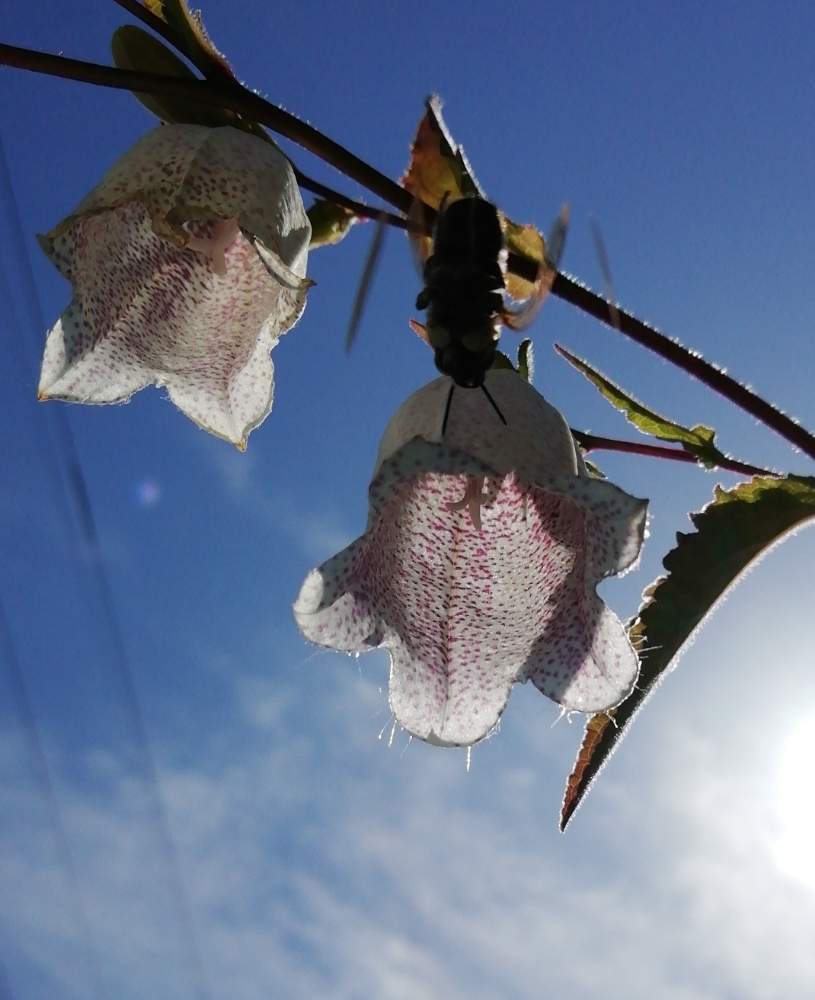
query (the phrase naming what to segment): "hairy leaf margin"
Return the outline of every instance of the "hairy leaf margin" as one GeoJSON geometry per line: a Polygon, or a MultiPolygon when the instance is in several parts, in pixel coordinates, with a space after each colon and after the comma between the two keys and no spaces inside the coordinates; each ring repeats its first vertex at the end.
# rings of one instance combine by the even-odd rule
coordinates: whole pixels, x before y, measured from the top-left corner
{"type": "Polygon", "coordinates": [[[815,518],[815,477],[790,476],[783,479],[760,477],[727,490],[717,487],[712,502],[691,517],[695,533],[677,533],[677,544],[662,561],[668,575],[659,578],[644,591],[644,602],[628,633],[634,647],[641,651],[641,669],[636,688],[620,705],[608,712],[593,715],[587,722],[582,744],[566,786],[560,817],[560,830],[564,831],[588,790],[646,700],[678,660],[678,656],[730,588],[748,568],[784,538],[815,518]]]}

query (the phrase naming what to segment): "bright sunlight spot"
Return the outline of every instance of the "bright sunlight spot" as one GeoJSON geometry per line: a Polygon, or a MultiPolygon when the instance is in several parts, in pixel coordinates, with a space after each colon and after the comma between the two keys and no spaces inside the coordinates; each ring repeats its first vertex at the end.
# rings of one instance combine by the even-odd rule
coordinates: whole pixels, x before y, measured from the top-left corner
{"type": "Polygon", "coordinates": [[[811,760],[815,739],[815,715],[798,724],[791,733],[784,746],[780,763],[780,780],[778,794],[778,809],[782,824],[782,834],[775,846],[776,862],[785,873],[815,889],[815,784],[812,773],[811,760]]]}

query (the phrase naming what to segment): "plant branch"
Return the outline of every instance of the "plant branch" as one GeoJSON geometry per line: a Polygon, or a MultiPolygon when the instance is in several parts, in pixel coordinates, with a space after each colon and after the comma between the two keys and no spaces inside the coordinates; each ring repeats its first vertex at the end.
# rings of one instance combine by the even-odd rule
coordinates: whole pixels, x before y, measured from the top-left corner
{"type": "MultiPolygon", "coordinates": [[[[193,81],[156,74],[128,71],[0,43],[0,64],[94,84],[133,91],[170,94],[200,103],[229,109],[265,126],[307,149],[406,214],[410,211],[414,199],[404,188],[311,126],[243,87],[236,81],[193,81]]],[[[559,271],[554,280],[552,293],[653,351],[710,387],[772,429],[810,457],[815,459],[815,437],[799,424],[721,370],[622,309],[615,310],[613,320],[609,302],[570,276],[559,271]]],[[[530,280],[537,277],[538,263],[511,253],[507,261],[513,272],[530,280]]],[[[425,217],[430,226],[437,214],[428,206],[425,217]]]]}
{"type": "Polygon", "coordinates": [[[408,229],[409,221],[405,218],[382,210],[382,209],[359,202],[304,174],[297,166],[292,163],[292,168],[300,186],[318,195],[326,200],[337,204],[362,218],[379,220],[396,228],[408,229]]]}
{"type": "MultiPolygon", "coordinates": [[[[225,59],[213,46],[211,52],[204,48],[189,43],[183,32],[178,31],[161,17],[148,10],[140,0],[114,0],[115,3],[141,21],[162,37],[179,51],[209,79],[213,78],[230,81],[235,80],[234,74],[225,59]]],[[[201,31],[205,38],[205,31],[201,31]]]]}
{"type": "Polygon", "coordinates": [[[612,308],[609,302],[576,280],[559,272],[551,289],[554,294],[654,352],[713,389],[783,437],[811,458],[815,459],[815,437],[802,426],[719,368],[619,307],[612,308]]]}
{"type": "MultiPolygon", "coordinates": [[[[219,87],[208,81],[194,81],[154,74],[145,74],[18,48],[0,43],[0,63],[47,74],[120,89],[149,91],[151,83],[156,92],[171,92],[198,102],[212,104],[240,111],[240,101],[235,100],[236,91],[265,104],[269,103],[244,90],[239,84],[236,88],[229,87],[230,97],[213,94],[219,87]],[[148,80],[147,87],[141,84],[148,80]]],[[[359,202],[310,177],[293,165],[298,182],[307,189],[350,210],[361,217],[381,219],[395,227],[406,229],[409,224],[405,218],[359,202]]],[[[135,0],[115,0],[127,9],[131,6],[142,6],[135,0]]],[[[286,118],[294,118],[287,113],[268,105],[271,110],[278,111],[286,118]]],[[[164,37],[174,42],[173,36],[167,32],[164,37]]],[[[154,18],[145,8],[144,13],[154,18]]]]}
{"type": "MultiPolygon", "coordinates": [[[[701,461],[691,453],[682,449],[644,444],[637,441],[621,440],[593,435],[589,433],[571,428],[571,433],[583,451],[588,452],[596,450],[602,450],[634,454],[695,464],[705,467],[701,461]]],[[[734,472],[751,476],[778,476],[778,473],[732,459],[716,463],[715,467],[734,472]]]]}
{"type": "MultiPolygon", "coordinates": [[[[267,127],[316,155],[405,213],[409,212],[413,198],[404,188],[313,127],[235,82],[216,80],[190,80],[158,74],[125,70],[0,43],[0,64],[97,85],[137,92],[167,94],[203,104],[228,109],[267,127]]],[[[435,212],[428,207],[428,218],[435,219],[435,212]]]]}

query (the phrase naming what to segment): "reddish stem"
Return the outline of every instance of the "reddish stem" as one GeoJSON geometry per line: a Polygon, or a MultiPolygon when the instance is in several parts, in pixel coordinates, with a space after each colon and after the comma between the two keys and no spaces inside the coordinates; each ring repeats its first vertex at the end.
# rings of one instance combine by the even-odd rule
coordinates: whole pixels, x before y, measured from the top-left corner
{"type": "Polygon", "coordinates": [[[569,276],[559,273],[554,280],[552,292],[571,304],[615,329],[682,369],[732,402],[772,429],[810,457],[815,459],[815,437],[801,425],[717,367],[624,310],[611,304],[584,285],[569,276]]]}
{"type": "Polygon", "coordinates": [[[406,218],[382,210],[382,209],[359,202],[304,174],[299,168],[292,164],[292,168],[300,186],[318,195],[327,200],[347,209],[360,218],[378,220],[395,228],[408,229],[409,223],[406,218]]]}
{"type": "MultiPolygon", "coordinates": [[[[571,433],[583,451],[603,450],[635,454],[695,464],[705,467],[703,462],[691,453],[682,449],[644,444],[636,441],[614,439],[598,436],[572,428],[571,433]]],[[[715,467],[734,472],[751,476],[778,476],[779,473],[732,459],[716,463],[715,467]]]]}

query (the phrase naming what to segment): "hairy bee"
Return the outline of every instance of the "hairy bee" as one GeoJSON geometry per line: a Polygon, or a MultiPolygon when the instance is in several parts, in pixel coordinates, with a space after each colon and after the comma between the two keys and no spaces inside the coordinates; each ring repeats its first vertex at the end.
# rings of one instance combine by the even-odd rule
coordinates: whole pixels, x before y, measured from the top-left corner
{"type": "MultiPolygon", "coordinates": [[[[546,258],[540,265],[533,293],[518,309],[511,309],[505,302],[505,272],[507,251],[498,210],[492,203],[479,196],[472,196],[441,204],[435,224],[431,252],[426,258],[422,234],[425,230],[420,217],[424,206],[417,199],[409,231],[422,272],[424,285],[416,300],[416,308],[427,311],[427,325],[411,320],[410,326],[433,350],[437,369],[454,380],[443,419],[446,427],[454,387],[481,388],[502,420],[503,416],[484,385],[486,373],[494,365],[502,324],[519,331],[531,322],[551,288],[564,242],[568,219],[568,206],[564,206],[546,243],[546,258]]],[[[380,253],[384,234],[384,220],[380,218],[357,293],[346,338],[346,350],[350,350],[358,332],[360,319],[380,253]]]]}
{"type": "Polygon", "coordinates": [[[454,380],[445,410],[443,431],[446,425],[454,387],[481,388],[503,422],[503,416],[484,385],[486,373],[494,364],[502,324],[518,330],[530,323],[552,286],[565,237],[569,209],[565,205],[547,242],[547,257],[540,267],[534,293],[519,310],[510,310],[504,300],[506,247],[497,208],[491,203],[478,196],[463,198],[441,208],[435,226],[432,252],[423,266],[424,287],[416,299],[416,307],[427,311],[427,325],[412,323],[413,328],[432,348],[437,369],[454,380]]]}
{"type": "Polygon", "coordinates": [[[424,287],[416,299],[416,308],[427,311],[426,340],[433,350],[435,364],[440,372],[451,377],[457,385],[468,388],[477,388],[483,385],[485,374],[493,364],[503,319],[505,286],[503,260],[505,253],[504,239],[495,205],[481,198],[473,197],[458,200],[444,208],[438,217],[433,238],[433,249],[423,268],[424,287]]]}

